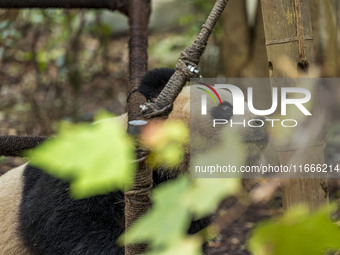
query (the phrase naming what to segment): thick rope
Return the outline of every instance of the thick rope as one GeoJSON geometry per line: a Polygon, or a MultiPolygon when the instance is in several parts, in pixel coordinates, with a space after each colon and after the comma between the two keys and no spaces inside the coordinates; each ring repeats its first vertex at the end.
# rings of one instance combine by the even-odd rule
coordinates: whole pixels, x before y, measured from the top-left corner
{"type": "MultiPolygon", "coordinates": [[[[145,203],[148,203],[150,207],[150,191],[153,185],[152,178],[152,174],[148,174],[146,179],[143,175],[136,175],[135,180],[134,186],[132,188],[125,192],[129,199],[125,200],[125,203],[128,203],[130,207],[132,207],[136,210],[132,211],[126,211],[126,221],[130,222],[135,219],[135,213],[142,210],[141,214],[145,212],[145,203]]],[[[137,160],[139,167],[142,163],[143,167],[140,170],[150,173],[151,170],[144,166],[145,164],[144,160],[137,160]]],[[[137,153],[137,158],[140,159],[140,158],[145,159],[146,153],[140,149],[137,153]]]]}
{"type": "Polygon", "coordinates": [[[11,136],[1,135],[0,138],[0,155],[3,156],[9,156],[20,157],[24,151],[35,148],[37,146],[47,139],[47,137],[35,136],[11,136]]]}
{"type": "Polygon", "coordinates": [[[217,0],[209,16],[203,25],[199,34],[192,45],[186,48],[181,54],[176,66],[176,70],[156,100],[141,106],[141,108],[145,118],[149,118],[168,114],[172,106],[172,104],[188,80],[198,76],[197,72],[192,71],[187,67],[194,67],[195,70],[198,70],[198,64],[208,42],[209,37],[213,30],[228,1],[229,0],[217,0]]]}
{"type": "MultiPolygon", "coordinates": [[[[126,230],[130,228],[137,219],[144,215],[146,211],[150,208],[151,204],[150,191],[153,185],[152,174],[150,169],[145,165],[145,160],[147,153],[142,150],[137,150],[138,171],[136,174],[133,187],[128,190],[124,192],[125,198],[125,226],[126,230]]],[[[125,254],[128,255],[141,254],[145,252],[146,248],[146,244],[130,244],[125,246],[125,254]]]]}
{"type": "Polygon", "coordinates": [[[299,55],[299,66],[303,68],[309,67],[307,66],[309,65],[308,62],[306,52],[306,47],[305,42],[303,25],[302,18],[301,4],[300,0],[294,0],[295,13],[297,30],[298,47],[299,55]]]}

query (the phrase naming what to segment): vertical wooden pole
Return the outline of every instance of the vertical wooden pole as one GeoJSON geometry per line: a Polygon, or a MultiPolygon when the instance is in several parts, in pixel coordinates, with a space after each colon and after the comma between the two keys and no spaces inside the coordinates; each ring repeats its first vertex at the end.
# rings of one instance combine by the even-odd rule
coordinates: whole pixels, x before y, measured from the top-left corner
{"type": "MultiPolygon", "coordinates": [[[[296,17],[294,6],[294,0],[261,0],[262,11],[265,34],[266,45],[269,68],[269,73],[271,78],[285,78],[286,76],[284,72],[278,67],[283,55],[287,56],[290,60],[298,66],[299,60],[299,52],[296,17]]],[[[304,37],[305,51],[310,65],[314,64],[313,47],[313,38],[310,13],[308,0],[298,0],[301,4],[302,22],[304,37]]]]}
{"type": "Polygon", "coordinates": [[[147,71],[148,65],[148,56],[147,52],[148,44],[148,27],[149,17],[151,9],[150,4],[150,0],[129,0],[129,24],[130,30],[129,37],[130,35],[129,44],[129,81],[127,105],[128,113],[128,120],[135,120],[141,118],[141,114],[140,105],[146,104],[146,99],[137,89],[141,79],[147,71]]]}
{"type": "MultiPolygon", "coordinates": [[[[314,61],[313,50],[313,37],[310,11],[309,0],[261,0],[267,52],[268,58],[269,74],[272,79],[272,85],[278,86],[275,82],[275,78],[285,78],[284,72],[278,67],[283,55],[287,57],[299,68],[308,71],[308,66],[312,65],[314,61]]],[[[283,205],[286,210],[297,204],[307,204],[311,210],[313,210],[327,203],[328,199],[327,185],[324,179],[288,179],[282,186],[283,205]]],[[[311,146],[308,150],[307,158],[304,163],[324,163],[323,149],[318,146],[311,146]]],[[[293,148],[279,149],[278,153],[279,163],[286,165],[297,150],[293,148]]]]}
{"type": "MultiPolygon", "coordinates": [[[[137,89],[141,79],[147,70],[147,63],[148,57],[147,53],[148,41],[148,33],[147,31],[150,12],[150,0],[129,0],[129,23],[130,29],[129,52],[129,79],[128,100],[127,104],[129,125],[128,128],[128,132],[136,137],[137,144],[140,130],[146,123],[145,121],[137,121],[142,118],[140,106],[146,104],[146,99],[137,89]]],[[[131,189],[125,192],[125,229],[127,229],[141,216],[148,210],[151,204],[150,195],[150,191],[152,187],[152,171],[146,167],[145,163],[143,160],[139,162],[134,185],[131,189]]],[[[125,255],[134,255],[144,253],[147,245],[143,244],[125,245],[125,255]]],[[[142,158],[146,153],[138,147],[136,153],[138,159],[142,158]]]]}

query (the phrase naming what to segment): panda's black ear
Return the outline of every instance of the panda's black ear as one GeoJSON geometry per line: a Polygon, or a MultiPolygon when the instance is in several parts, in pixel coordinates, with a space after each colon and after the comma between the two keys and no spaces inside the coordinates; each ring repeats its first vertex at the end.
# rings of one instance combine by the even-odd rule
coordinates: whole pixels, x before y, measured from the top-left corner
{"type": "Polygon", "coordinates": [[[211,109],[211,114],[214,119],[224,119],[229,120],[233,115],[233,106],[228,102],[225,101],[221,103],[223,104],[221,105],[216,106],[211,109]]]}
{"type": "Polygon", "coordinates": [[[161,68],[157,69],[154,69],[150,71],[148,71],[142,79],[140,84],[138,88],[138,91],[142,93],[146,98],[147,100],[151,100],[157,98],[160,93],[163,89],[169,80],[172,75],[174,74],[175,70],[170,68],[161,68]]]}

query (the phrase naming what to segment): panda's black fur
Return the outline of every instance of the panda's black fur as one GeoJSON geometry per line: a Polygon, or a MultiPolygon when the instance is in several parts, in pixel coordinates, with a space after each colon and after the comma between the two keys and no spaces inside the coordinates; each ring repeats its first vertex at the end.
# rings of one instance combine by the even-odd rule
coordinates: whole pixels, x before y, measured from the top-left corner
{"type": "Polygon", "coordinates": [[[163,89],[168,81],[169,81],[170,77],[174,74],[175,70],[170,68],[158,68],[160,69],[155,69],[148,72],[146,74],[142,79],[139,87],[138,88],[139,92],[140,92],[145,96],[147,100],[151,100],[157,98],[157,97],[163,89]]]}
{"type": "MultiPolygon", "coordinates": [[[[33,254],[50,255],[70,255],[74,254],[89,255],[120,255],[124,254],[124,248],[118,246],[115,241],[121,235],[124,230],[124,196],[122,192],[113,192],[106,195],[95,196],[87,199],[77,200],[72,200],[69,196],[69,185],[61,180],[52,177],[32,166],[28,165],[24,170],[23,179],[23,191],[22,198],[19,210],[19,232],[26,246],[30,247],[33,254]]],[[[145,95],[148,100],[156,98],[174,72],[172,69],[157,69],[147,73],[143,78],[139,87],[139,91],[145,95]]],[[[206,226],[209,221],[208,219],[193,222],[189,232],[194,233],[206,226]]],[[[154,184],[156,185],[167,180],[167,175],[158,170],[154,172],[154,184]]]]}

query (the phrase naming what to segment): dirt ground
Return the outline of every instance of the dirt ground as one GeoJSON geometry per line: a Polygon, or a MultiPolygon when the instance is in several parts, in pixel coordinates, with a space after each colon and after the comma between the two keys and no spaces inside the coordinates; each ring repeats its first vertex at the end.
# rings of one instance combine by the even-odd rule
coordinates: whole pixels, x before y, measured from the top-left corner
{"type": "Polygon", "coordinates": [[[282,211],[279,199],[277,201],[266,204],[258,205],[253,205],[249,206],[245,212],[241,215],[233,222],[221,231],[218,237],[208,244],[207,254],[212,255],[248,255],[252,254],[247,250],[247,241],[250,236],[253,229],[259,224],[263,221],[279,215],[282,211]]]}

